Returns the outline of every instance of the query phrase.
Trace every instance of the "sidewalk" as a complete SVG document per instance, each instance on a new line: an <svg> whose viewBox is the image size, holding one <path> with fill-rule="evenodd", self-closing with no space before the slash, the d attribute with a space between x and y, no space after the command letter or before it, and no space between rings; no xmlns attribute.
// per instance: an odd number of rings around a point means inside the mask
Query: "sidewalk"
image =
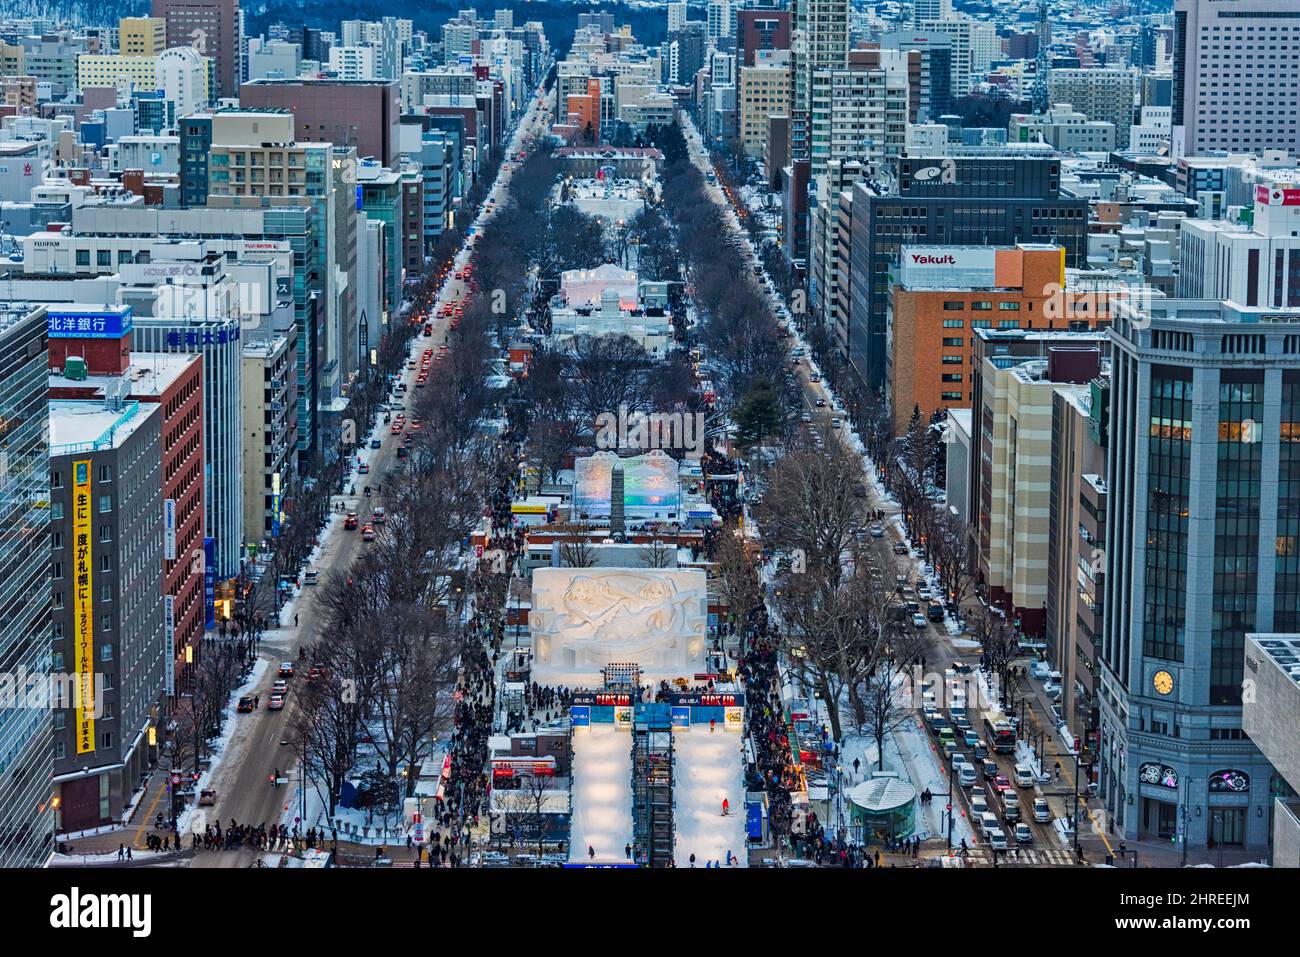
<svg viewBox="0 0 1300 957"><path fill-rule="evenodd" d="M154 829L153 822L160 810L166 819L168 815L167 773L157 766L150 775L143 796L137 801L130 819L127 823L99 833L78 838L63 839L59 842L66 844L70 853L92 855L111 852L115 854L121 844L126 844L136 851L145 850L145 836L150 833L165 833Z"/></svg>

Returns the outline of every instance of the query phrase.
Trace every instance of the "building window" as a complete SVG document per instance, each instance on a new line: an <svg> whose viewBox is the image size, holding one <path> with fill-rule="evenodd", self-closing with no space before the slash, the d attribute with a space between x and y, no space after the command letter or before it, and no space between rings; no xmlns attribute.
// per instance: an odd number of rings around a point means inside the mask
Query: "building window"
<svg viewBox="0 0 1300 957"><path fill-rule="evenodd" d="M99 525L99 541L102 543L112 542L112 525Z"/></svg>
<svg viewBox="0 0 1300 957"><path fill-rule="evenodd" d="M963 328L964 320L960 319L943 319L943 328Z"/></svg>
<svg viewBox="0 0 1300 957"><path fill-rule="evenodd" d="M56 580L62 579L64 575L63 563L57 561L52 563L51 567L52 571L51 577Z"/></svg>
<svg viewBox="0 0 1300 957"><path fill-rule="evenodd" d="M964 311L965 307L965 303L962 301L945 301L943 307L945 311Z"/></svg>
<svg viewBox="0 0 1300 957"><path fill-rule="evenodd" d="M107 513L112 511L112 497L110 493L99 497L99 513Z"/></svg>
<svg viewBox="0 0 1300 957"><path fill-rule="evenodd" d="M64 513L63 503L59 502L52 502L50 508L52 521L59 521L63 519Z"/></svg>
<svg viewBox="0 0 1300 957"><path fill-rule="evenodd" d="M944 337L941 344L945 347L952 347L961 348L964 341L962 337Z"/></svg>
<svg viewBox="0 0 1300 957"><path fill-rule="evenodd" d="M971 303L971 309L974 311L992 311L992 303L987 301L977 301Z"/></svg>
<svg viewBox="0 0 1300 957"><path fill-rule="evenodd" d="M99 482L103 483L112 481L112 467L109 465L100 465L98 472L98 478Z"/></svg>
<svg viewBox="0 0 1300 957"><path fill-rule="evenodd" d="M1020 303L1015 301L1003 301L998 304L1001 311L1019 311L1020 307Z"/></svg>
<svg viewBox="0 0 1300 957"><path fill-rule="evenodd" d="M110 643L105 643L101 648L100 661L109 661L113 660L113 645ZM103 616L104 618L108 618L111 625L111 616Z"/></svg>

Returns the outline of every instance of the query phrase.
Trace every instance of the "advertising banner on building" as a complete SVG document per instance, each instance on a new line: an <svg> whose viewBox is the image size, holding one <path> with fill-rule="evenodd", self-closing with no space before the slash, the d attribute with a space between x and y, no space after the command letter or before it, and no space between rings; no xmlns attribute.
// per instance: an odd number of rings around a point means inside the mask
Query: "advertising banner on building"
<svg viewBox="0 0 1300 957"><path fill-rule="evenodd" d="M965 288L990 288L996 285L996 248L957 246L904 246L900 252L899 273L901 283L909 289L926 288L956 289Z"/></svg>
<svg viewBox="0 0 1300 957"><path fill-rule="evenodd" d="M91 541L91 460L74 460L73 465L73 538L75 550L74 605L74 664L78 686L75 717L77 729L76 754L95 752L95 732L93 603L93 561Z"/></svg>
<svg viewBox="0 0 1300 957"><path fill-rule="evenodd" d="M176 499L168 498L163 501L164 551L164 559L174 561L177 557L176 510Z"/></svg>
<svg viewBox="0 0 1300 957"><path fill-rule="evenodd" d="M212 628L215 624L216 577L215 560L215 550L214 537L206 536L204 540L205 572L205 628Z"/></svg>
<svg viewBox="0 0 1300 957"><path fill-rule="evenodd" d="M175 651L174 647L175 629L175 598L171 595L165 595L163 599L164 603L164 686L165 694L172 697L175 693L175 680L174 667Z"/></svg>

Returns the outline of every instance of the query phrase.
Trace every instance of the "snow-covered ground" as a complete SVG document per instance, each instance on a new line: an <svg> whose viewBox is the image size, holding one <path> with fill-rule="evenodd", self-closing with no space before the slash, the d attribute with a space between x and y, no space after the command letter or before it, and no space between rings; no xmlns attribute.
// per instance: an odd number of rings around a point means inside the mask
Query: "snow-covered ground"
<svg viewBox="0 0 1300 957"><path fill-rule="evenodd" d="M674 731L674 802L675 862L677 867L688 867L691 854L696 856L696 867L704 868L707 861L715 861L726 867L727 852L744 857L746 847L742 747L742 738L737 734L720 730L711 732L704 726ZM730 812L725 818L721 812L723 798L729 800ZM742 860L735 866L746 866Z"/></svg>
<svg viewBox="0 0 1300 957"><path fill-rule="evenodd" d="M570 848L571 859L587 861L588 846L594 849L596 862L626 861L625 847L632 842L633 832L631 783L632 767L632 735L612 724L594 724L587 728L575 730L574 738L573 773L573 801Z"/></svg>

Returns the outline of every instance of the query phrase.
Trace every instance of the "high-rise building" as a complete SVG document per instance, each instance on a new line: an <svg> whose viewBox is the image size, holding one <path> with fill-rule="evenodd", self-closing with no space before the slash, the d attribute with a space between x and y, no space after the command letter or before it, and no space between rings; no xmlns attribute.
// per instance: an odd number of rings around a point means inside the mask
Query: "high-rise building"
<svg viewBox="0 0 1300 957"><path fill-rule="evenodd" d="M1272 768L1241 728L1246 634L1300 631L1300 391L1300 323L1292 311L1252 308L1225 301L1168 299L1113 305L1111 390L1108 458L1099 786L1109 826L1124 839L1181 840L1183 849L1213 846L1257 848L1267 847Z"/></svg>
<svg viewBox="0 0 1300 957"><path fill-rule="evenodd" d="M119 51L122 55L148 57L157 56L167 47L165 19L157 17L124 17L119 20Z"/></svg>
<svg viewBox="0 0 1300 957"><path fill-rule="evenodd" d="M163 595L162 411L158 405L126 400L118 391L101 400L58 400L50 402L50 454L53 612L52 673L75 672L83 685L94 689L91 703L55 711L54 766L60 830L76 832L117 822L155 754L146 735L164 702L165 675L174 660L165 639Z"/></svg>
<svg viewBox="0 0 1300 957"><path fill-rule="evenodd" d="M51 670L51 551L48 437L49 425L46 309L15 303L0 308L0 526L5 530L6 546L0 553L0 668L24 693L29 687L27 676L39 690ZM54 831L52 708L46 707L5 707L0 714L0 808L0 868L41 867L48 863Z"/></svg>
<svg viewBox="0 0 1300 957"><path fill-rule="evenodd" d="M766 147L769 115L787 115L790 103L790 72L788 51L771 51L774 55L762 57L753 65L740 67L738 93L740 145L748 156L762 157Z"/></svg>
<svg viewBox="0 0 1300 957"><path fill-rule="evenodd" d="M302 141L331 143L337 146L355 147L359 158L371 157L394 170L398 165L400 120L399 83L386 80L263 80L245 83L237 92L243 109L291 111L295 119L295 136Z"/></svg>
<svg viewBox="0 0 1300 957"><path fill-rule="evenodd" d="M1046 618L1043 639L1050 669L1061 673L1059 711L1089 764L1095 764L1099 711L1102 591L1104 586L1104 570L1106 506L1105 461L1108 426L1109 379L1103 375L1089 383L1087 390L1058 390L1053 398L1050 482Z"/></svg>
<svg viewBox="0 0 1300 957"><path fill-rule="evenodd" d="M1300 154L1300 121L1294 104L1300 85L1300 16L1293 3L1278 3L1267 0L1176 0L1174 8L1173 157L1216 151L1263 153L1266 149L1281 149Z"/></svg>
<svg viewBox="0 0 1300 957"><path fill-rule="evenodd" d="M170 703L191 689L191 666L199 654L206 618L203 565L204 523L203 377L201 360L197 355L152 353L132 351L131 310L61 304L50 308L50 399L98 402L116 399L161 407L160 441L162 510L159 517L164 529L162 598L164 605L164 631L172 640L163 690ZM181 266L129 264L126 268L134 272L155 272L160 280L166 272L181 272ZM82 338L78 331L83 322L112 326L97 338Z"/></svg>
<svg viewBox="0 0 1300 957"><path fill-rule="evenodd" d="M807 158L809 154L810 118L813 76L816 71L842 69L847 65L849 45L848 25L850 17L848 0L791 0L792 102L790 132L791 156L797 158Z"/></svg>
<svg viewBox="0 0 1300 957"><path fill-rule="evenodd" d="M854 184L847 357L858 381L874 390L882 387L885 376L889 270L897 265L902 245L919 244L984 246L1050 242L1065 248L1065 266L1079 269L1085 264L1088 200L1060 195L1061 159L1048 150L956 148L939 155L908 156L899 160L896 188L892 190L883 184L861 181Z"/></svg>
<svg viewBox="0 0 1300 957"><path fill-rule="evenodd" d="M683 28L687 20L687 3L683 0L670 0L667 4L667 32L671 33Z"/></svg>
<svg viewBox="0 0 1300 957"><path fill-rule="evenodd" d="M1128 146L1130 128L1134 120L1137 85L1137 74L1131 70L1115 68L1081 68L1077 69L1053 69L1048 76L1048 89L1049 105L1068 104L1092 121L1109 122L1115 126L1116 148L1124 150Z"/></svg>
<svg viewBox="0 0 1300 957"><path fill-rule="evenodd" d="M243 73L242 53L243 47L242 18L239 0L152 0L152 16L166 21L167 47L190 46L202 53L215 58L216 95L220 97L237 97Z"/></svg>
<svg viewBox="0 0 1300 957"><path fill-rule="evenodd" d="M742 9L736 13L736 57L743 66L754 66L757 52L768 50L788 50L791 42L791 16L789 11L766 9Z"/></svg>
<svg viewBox="0 0 1300 957"><path fill-rule="evenodd" d="M1256 182L1254 208L1250 220L1188 219L1182 225L1179 242L1181 263L1176 287L1180 298L1229 299L1248 307L1300 307L1300 180L1293 175L1262 178Z"/></svg>

